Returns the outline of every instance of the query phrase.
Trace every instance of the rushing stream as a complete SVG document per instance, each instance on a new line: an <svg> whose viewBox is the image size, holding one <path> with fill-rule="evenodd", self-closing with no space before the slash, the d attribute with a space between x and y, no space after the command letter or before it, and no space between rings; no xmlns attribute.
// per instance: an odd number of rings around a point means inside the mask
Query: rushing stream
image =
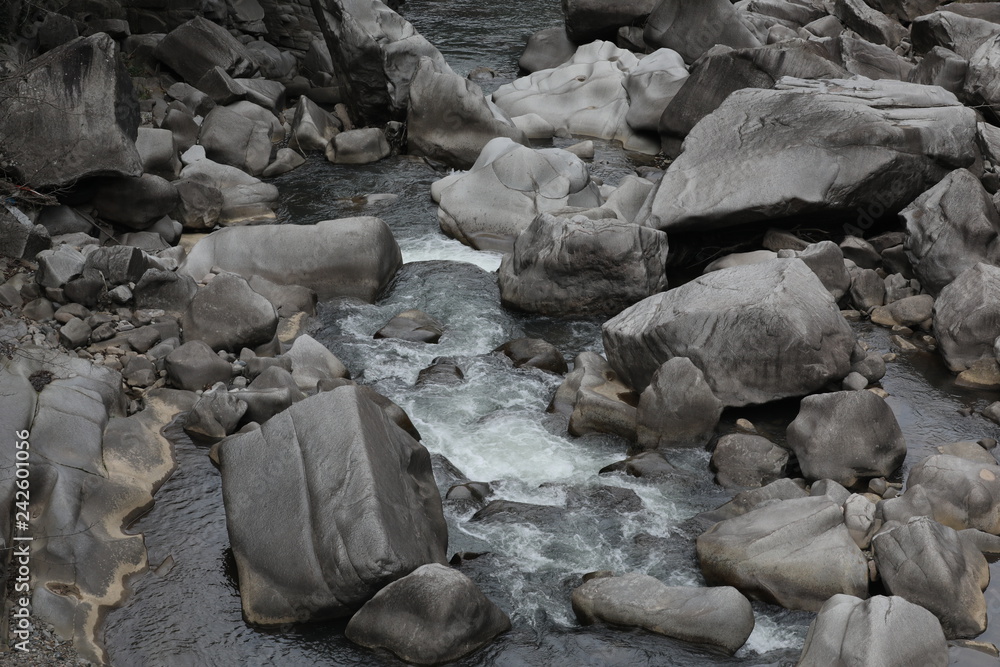
<svg viewBox="0 0 1000 667"><path fill-rule="evenodd" d="M756 603L757 626L747 644L732 658L644 632L578 627L569 604L570 594L584 573L602 569L648 572L669 584L700 584L688 518L724 503L731 495L713 484L706 451L670 453L671 461L685 472L668 483L649 483L620 474L598 475L599 469L626 456L627 442L613 437L569 438L565 418L545 412L560 378L537 370L515 369L492 349L520 335L545 338L571 358L582 350L601 351L600 321L562 320L511 313L500 307L495 275L500 255L474 251L440 234L428 187L442 175L422 161L401 157L362 167L333 166L319 157L274 181L282 192L281 223L302 224L355 215L378 215L392 227L407 263L386 299L374 305L337 301L321 304L312 334L341 358L356 378L393 399L409 413L430 452L447 458L451 468L437 456L435 471L443 496L450 484L467 479L492 483L493 497L544 506L519 520L469 521L478 507L446 501L450 553L467 552L459 567L511 616L514 629L461 665L741 665L794 664L813 615ZM195 446L179 428L171 427L179 467L156 496L156 506L131 529L145 534L153 571L133 581L130 602L107 617L106 644L114 666L393 665L397 660L355 647L343 637L343 623L324 623L263 632L244 624L225 524L220 477L203 448ZM516 77L516 60L529 33L562 20L558 1L508 3L411 0L402 11L421 33L438 46L460 74L482 65L495 70L498 84ZM1000 429L978 416L964 417L959 409L985 407L987 395L957 388L937 356L915 352L890 363L883 384L910 446L907 468L945 442L1000 436ZM400 311L417 307L445 324L446 332L437 346L372 338L372 334ZM741 415L752 419L765 435L780 441L795 408L781 405L724 415L725 430ZM452 357L466 374L462 384L415 384L418 372L440 356ZM632 168L627 154L600 143L592 172L612 184ZM859 336L876 350L891 352L886 330L858 324ZM992 664L983 654L953 649L953 665ZM992 618L1000 618L999 583L986 592ZM1000 642L1000 629L991 626L982 639Z"/></svg>

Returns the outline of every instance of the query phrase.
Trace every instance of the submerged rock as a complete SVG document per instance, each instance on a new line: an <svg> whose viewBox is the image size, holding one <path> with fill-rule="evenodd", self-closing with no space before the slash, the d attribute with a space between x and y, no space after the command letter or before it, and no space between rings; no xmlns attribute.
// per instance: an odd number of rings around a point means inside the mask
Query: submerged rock
<svg viewBox="0 0 1000 667"><path fill-rule="evenodd" d="M635 305L604 324L603 337L610 364L636 391L646 388L656 368L673 357L688 357L701 371L716 397L726 406L754 404L807 394L848 375L855 340L853 332L840 314L829 292L815 275L800 259L789 259L727 269L704 275L681 287L651 297Z"/></svg>
<svg viewBox="0 0 1000 667"><path fill-rule="evenodd" d="M728 586L707 588L667 586L652 576L635 573L591 579L573 591L572 598L573 609L582 624L587 625L602 621L618 626L638 627L679 640L721 648L731 654L745 643L755 625L753 610L749 601L736 589Z"/></svg>
<svg viewBox="0 0 1000 667"><path fill-rule="evenodd" d="M245 619L256 624L269 625L349 616L388 584L429 563L445 563L447 530L427 451L389 419L382 410L351 385L305 399L264 423L260 429L223 439L219 449L228 530L239 573L240 591ZM280 503L272 502L276 494L285 499ZM343 466L348 459L359 465Z"/></svg>
<svg viewBox="0 0 1000 667"><path fill-rule="evenodd" d="M345 630L346 637L355 643L371 648L386 648L407 662L428 665L452 661L477 650L511 627L509 617L482 593L471 579L454 569L436 563L420 566L412 573L384 587L352 617Z"/></svg>

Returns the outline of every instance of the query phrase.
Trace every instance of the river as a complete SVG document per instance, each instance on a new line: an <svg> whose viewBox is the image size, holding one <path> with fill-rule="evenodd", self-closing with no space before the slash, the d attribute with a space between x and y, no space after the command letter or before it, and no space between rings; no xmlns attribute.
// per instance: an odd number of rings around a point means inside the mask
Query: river
<svg viewBox="0 0 1000 667"><path fill-rule="evenodd" d="M547 339L571 358L583 350L601 351L600 321L555 319L511 313L501 308L494 274L501 256L474 251L440 234L429 184L443 176L421 161L401 156L361 167L334 166L319 157L274 181L281 193L280 223L303 224L352 215L379 215L391 226L407 262L388 297L374 305L343 302L322 303L312 334L346 363L355 378L376 388L407 410L430 452L446 457L457 471L437 462L435 471L443 495L456 475L491 483L494 497L552 507L534 522L470 522L474 507L446 502L450 553L487 554L462 561L460 568L512 617L513 630L459 665L750 665L795 664L813 615L756 603L757 626L746 645L732 658L644 632L578 627L570 607L570 595L583 573L604 569L646 572L674 585L701 583L686 519L724 503L731 496L713 483L705 451L682 451L669 458L688 473L681 482L653 484L619 474L599 475L598 470L625 457L628 443L613 437L569 438L565 418L544 411L561 379L537 370L515 369L491 350L509 339L527 335ZM262 632L243 623L233 560L229 551L219 475L206 452L173 427L178 470L157 494L155 507L131 528L144 534L153 571L133 581L129 603L107 616L105 642L114 666L396 665L398 660L355 647L343 637L343 623L322 623ZM562 21L558 1L487 3L465 0L410 0L401 12L442 51L459 74L486 65L498 75L487 90L513 79L526 36ZM1000 429L978 416L962 417L959 408L984 406L989 396L957 388L937 357L915 353L890 364L883 385L910 445L907 468L943 442L1000 436ZM417 307L444 323L446 332L437 346L371 338L395 313ZM736 417L749 416L763 433L779 441L795 409L783 405L725 414L722 430L732 430ZM466 375L459 385L413 385L419 371L440 355L454 358ZM591 171L612 185L632 169L629 155L600 142ZM891 351L886 331L866 325L857 325L858 334L875 349ZM952 649L953 665L996 664L975 651ZM990 609L1000 613L1000 584L986 591ZM397 197L369 204L364 196L383 193ZM991 627L982 639L1000 642L1000 631ZM623 487L626 491L599 494L601 486ZM614 502L635 495L642 503Z"/></svg>

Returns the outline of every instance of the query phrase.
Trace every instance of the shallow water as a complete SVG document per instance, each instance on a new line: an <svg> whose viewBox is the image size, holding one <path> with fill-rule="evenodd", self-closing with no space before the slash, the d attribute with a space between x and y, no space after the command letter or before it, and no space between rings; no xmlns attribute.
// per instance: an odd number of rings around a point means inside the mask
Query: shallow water
<svg viewBox="0 0 1000 667"><path fill-rule="evenodd" d="M471 521L475 506L445 502L452 552L489 553L459 565L512 617L514 629L461 665L733 665L794 664L813 615L756 603L757 626L747 645L733 658L643 632L578 627L569 606L570 593L585 572L601 569L647 572L677 586L701 584L685 519L725 502L730 496L713 484L706 451L684 451L670 457L689 477L672 484L651 484L617 474L598 476L599 469L626 456L627 442L611 437L568 438L565 419L544 412L560 379L540 371L515 369L492 349L523 334L547 339L570 357L583 350L601 351L600 321L563 320L510 313L500 307L494 274L500 255L473 251L439 233L429 184L445 175L420 160L401 157L362 167L334 166L319 158L275 180L282 194L279 222L310 225L321 219L376 214L391 226L407 263L387 297L376 305L341 302L321 303L315 336L338 355L358 380L370 384L406 409L431 452L447 457L458 471L435 465L442 495L457 478L491 482L493 497L545 506L529 521ZM155 508L132 528L145 534L150 563L173 562L134 580L129 605L107 617L106 645L115 666L304 665L396 665L392 657L358 649L343 638L343 623L326 623L262 632L243 623L226 530L220 479L206 452L173 428L178 470L158 493ZM512 79L525 36L562 20L558 2L483 3L466 0L410 0L401 11L423 35L439 46L460 74L485 65L499 75L486 90ZM910 446L906 467L928 454L936 443L1000 436L1000 429L978 416L963 417L958 409L984 406L988 396L958 388L936 356L918 353L899 356L883 382ZM400 310L419 308L441 321L447 330L437 346L373 339L371 335ZM796 410L793 402L765 408L726 412L723 429L745 415L777 442ZM414 385L418 372L438 356L453 357L466 374L460 385ZM612 185L631 169L628 155L600 141L592 171ZM886 331L859 324L859 335L876 350L891 351ZM971 652L953 650L953 664L988 664ZM986 592L992 615L1000 614L1000 584ZM595 491L602 486L619 487L616 504ZM394 194L392 201L367 202L369 194ZM983 639L1000 641L1000 629L989 629Z"/></svg>

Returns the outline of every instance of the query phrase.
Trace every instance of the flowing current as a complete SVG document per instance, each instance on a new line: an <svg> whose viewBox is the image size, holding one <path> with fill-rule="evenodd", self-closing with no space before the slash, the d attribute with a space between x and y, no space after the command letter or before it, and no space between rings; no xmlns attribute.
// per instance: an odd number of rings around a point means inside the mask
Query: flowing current
<svg viewBox="0 0 1000 667"><path fill-rule="evenodd" d="M732 658L644 632L578 627L568 600L584 573L603 569L646 572L671 585L701 585L688 518L726 502L731 496L713 483L705 451L683 451L669 456L686 474L660 485L618 474L598 475L599 469L626 456L627 442L613 437L568 437L565 418L545 412L561 378L537 370L515 369L492 349L521 335L544 338L571 358L584 349L602 352L599 321L555 319L511 313L501 308L494 274L501 256L472 250L440 234L429 185L444 175L418 160L400 157L361 167L334 166L319 157L274 181L282 193L281 223L303 224L352 215L378 215L392 227L406 263L388 297L374 305L337 301L321 304L312 335L329 347L350 369L354 377L394 400L406 410L435 456L435 474L443 496L451 484L466 479L491 483L493 497L541 506L525 521L470 521L477 507L446 501L450 554L466 553L459 567L511 616L514 629L460 665L744 665L795 664L813 615L755 603L757 625L747 644ZM343 637L343 623L322 623L262 632L243 623L234 562L228 546L220 478L203 449L171 427L179 468L157 495L155 508L132 527L145 535L152 571L132 582L131 600L107 618L105 640L113 666L344 665L395 665L400 661L356 647ZM516 60L529 33L561 22L560 4L551 0L514 3L409 0L401 13L441 50L460 75L484 65L497 73L487 91L517 76ZM915 353L890 364L883 386L911 447L906 468L932 452L933 445L1000 435L1000 430L979 416L962 417L960 408L983 408L990 396L958 388L935 356ZM418 308L445 324L446 332L437 346L371 338L391 317L408 308ZM724 415L723 431L739 416L749 417L765 435L780 443L795 406L781 405ZM591 172L613 185L633 168L628 154L600 142ZM466 376L460 385L415 384L417 374L438 356L454 358ZM876 350L891 351L886 331L859 324L858 335ZM953 665L996 664L983 654L953 649ZM986 591L992 620L1000 617L1000 584ZM995 625L981 639L1000 642Z"/></svg>

